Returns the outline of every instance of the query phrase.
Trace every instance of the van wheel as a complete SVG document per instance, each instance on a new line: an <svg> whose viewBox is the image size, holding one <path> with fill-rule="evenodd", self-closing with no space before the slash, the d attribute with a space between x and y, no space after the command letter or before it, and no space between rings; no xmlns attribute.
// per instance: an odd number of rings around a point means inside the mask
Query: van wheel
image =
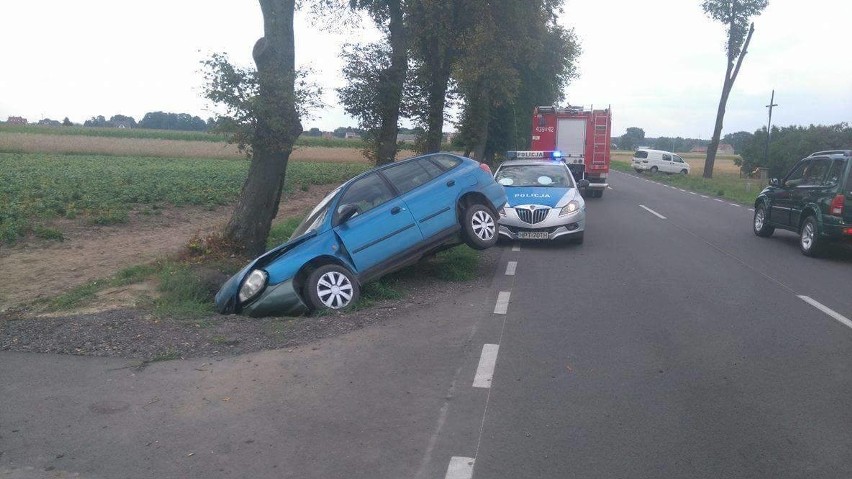
<svg viewBox="0 0 852 479"><path fill-rule="evenodd" d="M689 172L685 169L682 169L680 172L680 174L686 176L688 173Z"/></svg>
<svg viewBox="0 0 852 479"><path fill-rule="evenodd" d="M658 168L656 166L652 166L649 171L651 172L649 173L656 174L658 172Z"/></svg>
<svg viewBox="0 0 852 479"><path fill-rule="evenodd" d="M753 227L754 234L760 237L770 237L774 232L775 228L767 223L766 212L766 206L762 203L755 208Z"/></svg>
<svg viewBox="0 0 852 479"><path fill-rule="evenodd" d="M640 169L635 169L636 172L640 174L642 173L642 170Z"/></svg>
<svg viewBox="0 0 852 479"><path fill-rule="evenodd" d="M478 203L470 206L464 211L462 228L465 243L473 249L483 250L495 245L497 240L497 222L494 212L489 208L484 205Z"/></svg>
<svg viewBox="0 0 852 479"><path fill-rule="evenodd" d="M813 216L808 216L803 223L800 232L800 249L803 254L810 257L818 256L821 252L823 248L823 240L820 239L818 229L816 218Z"/></svg>

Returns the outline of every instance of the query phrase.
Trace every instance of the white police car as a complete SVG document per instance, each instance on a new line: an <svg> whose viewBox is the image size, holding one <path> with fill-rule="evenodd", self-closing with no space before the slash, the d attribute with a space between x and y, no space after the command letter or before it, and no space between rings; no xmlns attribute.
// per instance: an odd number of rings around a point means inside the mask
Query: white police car
<svg viewBox="0 0 852 479"><path fill-rule="evenodd" d="M502 237L514 240L553 240L561 238L582 244L585 225L585 202L578 189L588 187L588 180L582 179L576 182L567 165L561 161L558 152L513 152L516 159L510 159L502 163L495 173L495 180L503 186L509 199L498 221L498 233Z"/></svg>

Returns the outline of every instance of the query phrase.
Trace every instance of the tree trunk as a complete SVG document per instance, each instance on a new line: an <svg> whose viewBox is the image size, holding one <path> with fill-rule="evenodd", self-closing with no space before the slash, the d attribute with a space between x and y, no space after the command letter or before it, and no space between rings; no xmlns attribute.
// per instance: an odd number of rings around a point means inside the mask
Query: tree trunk
<svg viewBox="0 0 852 479"><path fill-rule="evenodd" d="M430 80L430 88L428 94L428 109L426 130L425 153L431 153L440 151L443 138L443 133L444 111L447 91L450 75L450 69L449 62L445 61L435 70L431 70L436 73Z"/></svg>
<svg viewBox="0 0 852 479"><path fill-rule="evenodd" d="M277 213L286 173L287 164L295 139L303 132L295 105L294 83L295 79L293 23L295 0L260 0L264 21L264 36L255 43L253 55L258 71L259 96L256 131L251 144L251 162L248 174L233 214L224 231L224 239L248 256L256 256L266 251L266 242L272 222Z"/></svg>
<svg viewBox="0 0 852 479"><path fill-rule="evenodd" d="M381 125L377 137L377 165L392 163L395 159L397 148L398 125L403 88L408 67L407 42L407 35L404 24L402 7L400 0L388 1L389 25L389 39L391 46L391 64L385 73L382 101Z"/></svg>

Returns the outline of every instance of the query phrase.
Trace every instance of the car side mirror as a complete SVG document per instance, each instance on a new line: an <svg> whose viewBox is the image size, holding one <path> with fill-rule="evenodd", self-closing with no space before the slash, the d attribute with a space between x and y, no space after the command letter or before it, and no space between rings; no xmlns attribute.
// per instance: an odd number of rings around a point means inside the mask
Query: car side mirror
<svg viewBox="0 0 852 479"><path fill-rule="evenodd" d="M582 179L577 182L578 189L579 188L587 188L590 186L590 182L586 179Z"/></svg>
<svg viewBox="0 0 852 479"><path fill-rule="evenodd" d="M358 213L359 209L357 205L353 204L348 204L340 207L338 218L339 224L345 223L347 221L356 214Z"/></svg>
<svg viewBox="0 0 852 479"><path fill-rule="evenodd" d="M771 180L770 178L769 184L772 186L776 186L776 187L780 186L780 180L777 178L772 178Z"/></svg>

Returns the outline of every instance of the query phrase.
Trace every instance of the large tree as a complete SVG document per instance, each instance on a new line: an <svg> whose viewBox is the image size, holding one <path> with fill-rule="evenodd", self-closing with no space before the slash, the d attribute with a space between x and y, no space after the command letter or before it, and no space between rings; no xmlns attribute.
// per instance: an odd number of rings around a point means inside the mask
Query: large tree
<svg viewBox="0 0 852 479"><path fill-rule="evenodd" d="M234 128L235 140L250 153L251 159L248 175L242 188L236 207L223 233L225 242L248 256L255 256L264 252L271 223L277 213L289 158L295 141L302 131L295 90L296 74L294 58L294 32L293 25L295 0L259 0L264 20L264 35L254 45L253 56L257 69L255 73L236 70L220 56L210 60L213 67L205 94L209 99L226 105L234 115L225 122ZM246 90L243 81L247 76L256 82L256 91Z"/></svg>
<svg viewBox="0 0 852 479"><path fill-rule="evenodd" d="M727 66L721 96L718 107L713 136L707 150L707 154L703 174L704 178L711 178L718 146L720 141L727 101L747 51L754 29L754 24L749 20L754 16L760 14L767 4L767 0L704 0L702 7L707 16L726 25L727 37L726 47L727 59Z"/></svg>

